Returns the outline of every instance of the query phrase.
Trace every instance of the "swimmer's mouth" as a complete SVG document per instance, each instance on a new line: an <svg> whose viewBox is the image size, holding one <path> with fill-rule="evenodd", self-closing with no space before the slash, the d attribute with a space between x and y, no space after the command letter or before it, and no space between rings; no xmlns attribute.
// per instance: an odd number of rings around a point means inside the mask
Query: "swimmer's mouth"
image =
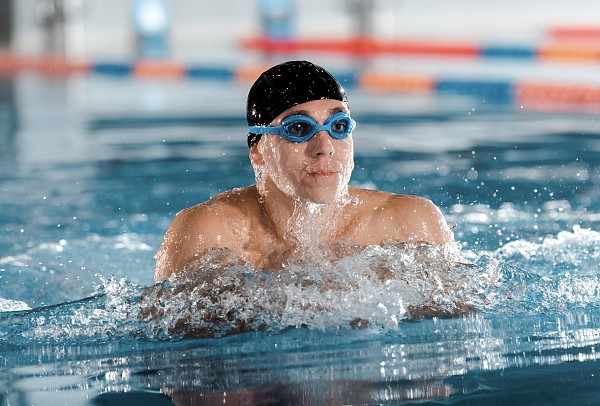
<svg viewBox="0 0 600 406"><path fill-rule="evenodd" d="M325 170L317 170L309 172L308 174L312 176L321 177L328 177L337 175L340 172L333 170L327 170L323 169Z"/></svg>
<svg viewBox="0 0 600 406"><path fill-rule="evenodd" d="M309 176L323 177L334 176L341 172L341 168L338 168L337 165L316 165L314 166L306 166L306 170Z"/></svg>

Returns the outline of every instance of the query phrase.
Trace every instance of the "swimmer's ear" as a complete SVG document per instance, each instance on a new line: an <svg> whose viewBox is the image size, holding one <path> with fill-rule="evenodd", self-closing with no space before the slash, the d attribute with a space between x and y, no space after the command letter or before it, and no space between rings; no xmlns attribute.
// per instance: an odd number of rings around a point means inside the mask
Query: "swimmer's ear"
<svg viewBox="0 0 600 406"><path fill-rule="evenodd" d="M254 144L250 149L249 154L250 160L253 166L259 165L260 166L264 165L264 159L262 153L259 148L258 144Z"/></svg>

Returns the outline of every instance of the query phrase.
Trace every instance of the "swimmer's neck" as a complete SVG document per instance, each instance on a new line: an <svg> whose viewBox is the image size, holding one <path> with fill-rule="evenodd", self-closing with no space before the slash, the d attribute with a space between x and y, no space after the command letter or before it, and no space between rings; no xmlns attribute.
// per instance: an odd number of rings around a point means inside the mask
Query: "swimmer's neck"
<svg viewBox="0 0 600 406"><path fill-rule="evenodd" d="M296 241L298 236L294 236L295 231L307 233L321 240L332 238L339 224L345 202L341 199L326 204L316 203L297 197L291 197L278 190L270 190L264 195L259 196L259 200L267 225L278 239L284 240L292 237Z"/></svg>

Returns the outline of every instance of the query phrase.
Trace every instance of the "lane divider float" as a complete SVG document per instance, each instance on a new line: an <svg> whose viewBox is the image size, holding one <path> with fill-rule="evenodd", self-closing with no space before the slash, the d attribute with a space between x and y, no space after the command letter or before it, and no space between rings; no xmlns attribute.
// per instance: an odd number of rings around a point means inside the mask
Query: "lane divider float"
<svg viewBox="0 0 600 406"><path fill-rule="evenodd" d="M460 78L441 75L437 77L419 74L349 70L349 71L332 72L346 88L357 88L370 91L389 92L400 94L433 94L465 96L471 97L479 103L512 105L517 108L530 111L567 111L600 114L600 84L545 82L525 80L499 80L480 78ZM25 73L34 73L58 78L78 74L92 74L121 78L138 77L143 79L164 80L176 80L185 79L231 81L250 84L270 65L247 66L240 68L233 68L222 66L188 66L179 62L167 61L105 62L94 63L72 62L50 57L36 58L22 57L0 52L0 78L13 76Z"/></svg>

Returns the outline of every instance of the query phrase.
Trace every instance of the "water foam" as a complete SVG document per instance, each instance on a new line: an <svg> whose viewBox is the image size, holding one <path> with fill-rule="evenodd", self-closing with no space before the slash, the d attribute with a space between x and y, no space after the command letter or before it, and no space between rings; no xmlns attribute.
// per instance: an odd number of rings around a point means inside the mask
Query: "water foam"
<svg viewBox="0 0 600 406"><path fill-rule="evenodd" d="M280 332L292 327L304 327L325 331L335 331L352 328L358 319L374 328L385 330L395 329L401 321L428 317L457 315L478 307L487 282L494 279L492 271L461 263L458 244L437 247L413 245L370 247L345 256L338 260L307 264L295 263L278 272L265 272L250 265L240 265L232 252L222 252L222 261L201 260L192 264L186 273L151 287L135 285L122 278L102 279L94 294L81 300L29 310L0 314L0 323L3 339L13 344L30 341L41 342L67 341L80 344L135 338L160 340L187 337L213 337L251 330Z"/></svg>
<svg viewBox="0 0 600 406"><path fill-rule="evenodd" d="M29 310L30 308L28 304L24 302L20 301L7 299L0 297L0 313L3 312L9 312L25 310Z"/></svg>
<svg viewBox="0 0 600 406"><path fill-rule="evenodd" d="M460 260L458 243L435 247L426 245L403 244L380 247L371 247L340 259L316 264L292 264L278 272L267 273L248 265L240 266L231 252L230 265L223 267L201 260L194 263L187 272L149 290L143 301L145 317L155 336L170 337L174 335L195 336L221 335L249 330L281 331L290 327L305 327L327 331L349 328L358 320L384 330L395 329L401 321L432 317L447 317L465 313L477 307L488 284L496 280L494 267L484 268L465 264Z"/></svg>
<svg viewBox="0 0 600 406"><path fill-rule="evenodd" d="M555 236L548 236L538 243L520 240L507 243L498 253L499 258L506 262L512 263L535 264L540 265L533 269L542 275L554 273L575 272L579 274L592 275L597 274L598 262L600 255L600 232L575 226L572 231L561 231Z"/></svg>
<svg viewBox="0 0 600 406"><path fill-rule="evenodd" d="M596 272L600 243L600 232L576 227L571 231L563 231L540 242L514 241L493 252L463 252L458 243L439 246L406 244L360 249L348 246L348 254L327 262L322 255L319 262L293 263L278 272L265 272L250 265L240 265L236 256L229 251L220 251L207 260L200 260L190 265L188 272L153 286L136 285L123 278L101 279L93 295L80 300L28 310L26 304L0 299L0 342L16 345L33 342L67 342L74 344L109 342L116 340L171 340L186 337L217 337L249 330L260 330L275 334L290 328L302 327L327 332L348 330L359 325L378 331L393 331L401 327L403 321L456 316L471 312L486 314L564 314L574 309L597 309L600 305L600 276ZM215 255L220 256L220 261L214 261Z"/></svg>
<svg viewBox="0 0 600 406"><path fill-rule="evenodd" d="M600 275L598 271L598 259L600 255L600 232L575 226L572 231L561 231L555 236L549 236L538 242L519 240L508 243L494 254L502 265L502 279L495 294L508 300L503 303L498 300L493 309L506 309L512 313L541 313L554 314L579 309L600 308Z"/></svg>

